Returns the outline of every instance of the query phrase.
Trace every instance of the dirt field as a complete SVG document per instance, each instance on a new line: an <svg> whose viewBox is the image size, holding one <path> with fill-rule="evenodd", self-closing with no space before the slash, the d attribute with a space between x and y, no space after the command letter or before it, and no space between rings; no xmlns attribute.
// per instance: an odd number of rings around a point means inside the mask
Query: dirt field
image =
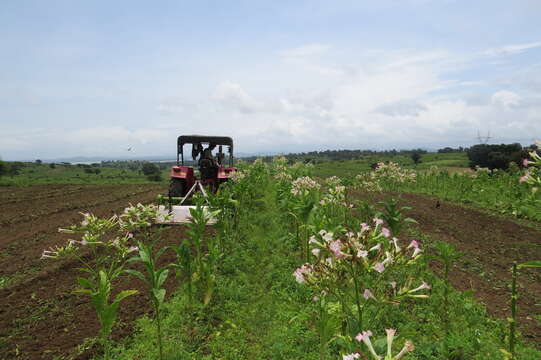
<svg viewBox="0 0 541 360"><path fill-rule="evenodd" d="M418 229L433 240L445 241L454 245L464 255L457 263L451 274L453 286L460 290L472 290L479 302L485 304L489 315L501 318L510 317L510 290L511 278L510 271L513 261L520 263L541 259L541 231L530 227L520 225L511 220L496 216L492 216L480 211L459 206L441 200L438 207L436 199L423 195L401 194L401 205L413 208L405 214L418 222ZM537 269L523 269L520 274L518 282L519 286L518 312L522 333L527 341L541 349L541 330L540 321L535 318L541 314L541 272ZM373 202L390 198L391 194L377 195L372 193L354 192L353 197L360 199L367 199ZM439 270L438 264L432 264L435 271Z"/></svg>
<svg viewBox="0 0 541 360"><path fill-rule="evenodd" d="M68 235L58 233L57 229L81 221L79 212L88 211L100 216L109 216L122 211L129 203L150 202L164 190L162 185L91 186L67 186L5 187L0 189L0 277L7 280L0 293L0 359L53 359L59 355L75 359L89 359L95 350L89 345L80 346L98 334L97 318L86 297L70 293L75 287L76 263L39 260L42 250L51 246L65 244ZM513 260L521 262L541 258L541 231L471 209L467 209L444 202L436 209L436 200L423 196L402 194L403 204L414 208L407 214L419 221L419 229L433 238L450 242L465 254L452 273L453 285L460 290L472 289L480 302L484 303L491 315L503 318L509 316L508 306L509 294L507 287L510 282L509 269ZM541 328L534 316L540 314L541 284L539 271L525 270L520 278L519 316L524 337L539 347L541 343ZM144 286L139 280L133 279L119 283L117 290L138 288L142 292L125 300L114 334L118 339L132 332L133 320L149 309ZM182 227L171 227L162 234L164 244L178 243L183 236ZM383 198L372 194L354 193L355 197L376 201ZM168 290L175 288L175 277L170 277L167 284ZM162 259L164 263L172 261L172 255L168 254Z"/></svg>
<svg viewBox="0 0 541 360"><path fill-rule="evenodd" d="M161 185L69 186L6 187L0 189L0 277L7 279L7 285L0 292L0 359L51 359L61 354L67 358L86 359L91 357L93 350L87 346L77 347L87 339L96 336L99 328L96 316L86 297L70 293L75 288L76 264L64 261L40 260L42 250L54 245L65 245L68 235L58 233L58 229L82 221L79 212L91 212L99 216L110 216L123 210L129 203L150 202L165 189ZM118 338L131 332L132 320L140 316L149 308L143 283L134 279L120 283L117 290L138 288L142 292L125 300L115 332ZM183 235L181 227L173 227L162 234L164 243L178 242ZM172 276L168 281L167 287L170 291L176 283ZM163 262L173 260L170 254L163 258Z"/></svg>

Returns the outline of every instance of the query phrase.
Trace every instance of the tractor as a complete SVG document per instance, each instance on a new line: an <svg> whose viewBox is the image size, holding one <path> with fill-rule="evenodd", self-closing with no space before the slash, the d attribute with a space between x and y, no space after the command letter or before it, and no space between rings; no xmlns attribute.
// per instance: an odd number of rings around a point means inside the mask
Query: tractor
<svg viewBox="0 0 541 360"><path fill-rule="evenodd" d="M163 214L172 214L172 219L161 223L186 223L190 216L189 209L194 206L182 205L198 190L206 197L208 191L215 193L223 183L227 181L233 173L237 170L234 166L233 147L233 141L231 137L218 136L184 135L177 138L177 164L171 168L168 198L159 197L159 202L164 203L167 198L168 206L161 205L160 208ZM184 148L185 144L191 144L191 155L193 162L197 164L197 169L184 163ZM227 167L224 163L226 159L223 146L227 146ZM218 147L215 155L211 152Z"/></svg>
<svg viewBox="0 0 541 360"><path fill-rule="evenodd" d="M200 184L204 187L209 188L212 192L216 192L221 184L227 181L232 173L237 170L233 165L234 160L233 155L233 139L228 137L192 135L186 136L178 136L177 145L177 165L171 167L169 194L170 197L187 197L191 190L195 190L194 187ZM184 166L184 151L183 147L187 144L192 144L191 154L193 161L197 161L199 173L199 179L193 166ZM228 166L224 166L225 155L223 151L223 146L227 146L228 160ZM211 153L218 145L218 150L215 156Z"/></svg>

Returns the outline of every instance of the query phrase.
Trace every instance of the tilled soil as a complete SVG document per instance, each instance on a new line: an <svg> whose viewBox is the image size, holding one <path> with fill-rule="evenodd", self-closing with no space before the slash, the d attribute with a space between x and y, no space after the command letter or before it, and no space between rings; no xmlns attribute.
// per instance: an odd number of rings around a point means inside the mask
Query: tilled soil
<svg viewBox="0 0 541 360"><path fill-rule="evenodd" d="M83 186L62 186L7 187L0 190L0 277L9 280L0 293L0 359L52 359L60 355L75 359L89 359L95 351L96 346L80 346L98 334L99 327L95 313L86 296L72 294L75 287L75 277L80 274L74 261L39 260L43 250L52 246L65 244L69 236L58 232L58 227L66 227L81 221L80 212L90 212L101 217L108 217L122 212L129 204L153 202L157 194L164 192L162 185ZM150 308L144 284L138 279L125 278L115 285L115 292L127 289L139 289L139 293L124 300L114 334L119 338L131 332L134 319L148 312ZM168 227L161 235L161 245L176 244L183 238L183 227ZM174 276L170 276L166 284L169 294L175 286ZM163 264L173 262L174 254L166 253L161 260Z"/></svg>
<svg viewBox="0 0 541 360"><path fill-rule="evenodd" d="M385 200L392 197L401 199L401 206L412 207L404 213L418 222L417 226L420 232L427 235L433 240L441 240L452 244L464 255L456 264L450 276L453 286L459 290L472 290L479 302L485 305L489 314L501 318L510 317L510 300L511 268L514 261L518 263L541 259L541 231L537 228L521 225L510 219L440 200L423 195L413 194L379 194L356 191L351 194L353 198L368 200L372 202ZM541 315L541 272L537 269L522 269L518 281L519 296L518 301L518 313L520 328L525 339L536 347L541 348L541 327L536 317ZM436 272L440 270L440 265L435 263L431 265Z"/></svg>

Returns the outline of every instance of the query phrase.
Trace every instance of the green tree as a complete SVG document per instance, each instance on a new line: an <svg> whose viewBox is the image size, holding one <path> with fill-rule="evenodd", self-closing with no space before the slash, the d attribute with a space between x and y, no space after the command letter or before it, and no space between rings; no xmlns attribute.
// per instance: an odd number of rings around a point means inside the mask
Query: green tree
<svg viewBox="0 0 541 360"><path fill-rule="evenodd" d="M416 165L421 162L421 154L417 151L413 151L410 156L415 165Z"/></svg>
<svg viewBox="0 0 541 360"><path fill-rule="evenodd" d="M7 163L3 162L5 161L0 160L0 177L7 174L8 172L8 168Z"/></svg>
<svg viewBox="0 0 541 360"><path fill-rule="evenodd" d="M153 163L149 162L145 162L143 165L141 171L142 169L143 174L147 176L152 175L159 174L160 172L159 168Z"/></svg>

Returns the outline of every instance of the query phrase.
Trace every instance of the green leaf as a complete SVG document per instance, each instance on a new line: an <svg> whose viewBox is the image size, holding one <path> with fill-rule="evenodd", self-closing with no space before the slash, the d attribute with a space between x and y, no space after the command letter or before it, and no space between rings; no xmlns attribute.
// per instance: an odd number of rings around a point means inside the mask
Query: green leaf
<svg viewBox="0 0 541 360"><path fill-rule="evenodd" d="M138 293L138 290L125 290L117 294L117 295L114 300L114 303L118 303L122 300L127 297Z"/></svg>
<svg viewBox="0 0 541 360"><path fill-rule="evenodd" d="M77 277L77 280L80 285L84 288L91 289L91 290L94 289L94 284L89 280L85 278L79 277Z"/></svg>
<svg viewBox="0 0 541 360"><path fill-rule="evenodd" d="M77 289L72 292L75 294L92 294L93 292L91 290L85 289Z"/></svg>
<svg viewBox="0 0 541 360"><path fill-rule="evenodd" d="M148 280L146 278L140 271L129 269L125 270L124 271L129 274L137 277L143 281L148 284Z"/></svg>
<svg viewBox="0 0 541 360"><path fill-rule="evenodd" d="M158 278L157 283L157 287L161 287L165 281L168 275L169 271L167 268L161 268L157 275Z"/></svg>
<svg viewBox="0 0 541 360"><path fill-rule="evenodd" d="M518 268L541 268L541 260L536 260L538 261L531 261L524 263L518 265Z"/></svg>
<svg viewBox="0 0 541 360"><path fill-rule="evenodd" d="M152 293L154 297L159 303L159 304L163 304L166 292L166 290L164 289L152 289Z"/></svg>

